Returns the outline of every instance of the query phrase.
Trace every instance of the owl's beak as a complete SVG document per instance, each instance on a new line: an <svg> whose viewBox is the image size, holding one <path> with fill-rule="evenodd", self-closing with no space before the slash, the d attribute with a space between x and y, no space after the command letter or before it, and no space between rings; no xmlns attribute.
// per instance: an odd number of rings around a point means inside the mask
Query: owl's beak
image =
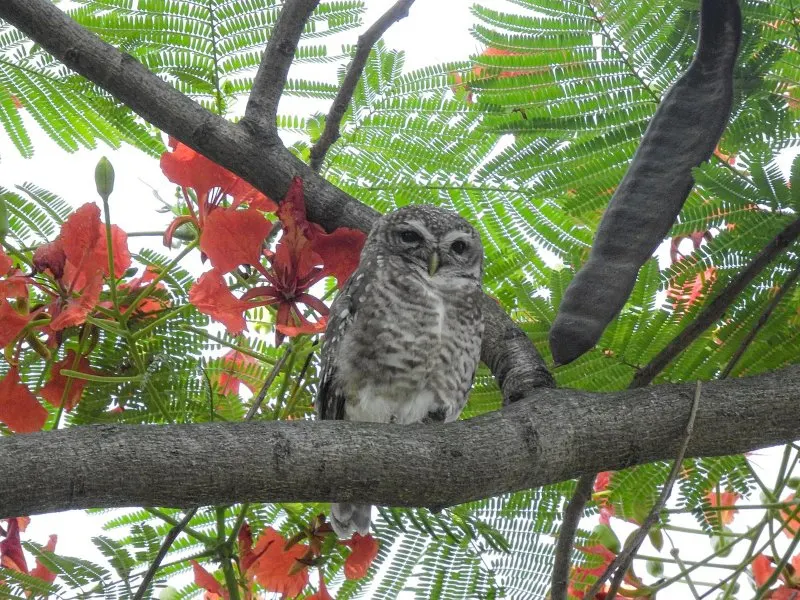
<svg viewBox="0 0 800 600"><path fill-rule="evenodd" d="M429 257L428 262L428 271L430 276L433 276L437 271L439 267L440 263L440 256L438 250L434 250Z"/></svg>

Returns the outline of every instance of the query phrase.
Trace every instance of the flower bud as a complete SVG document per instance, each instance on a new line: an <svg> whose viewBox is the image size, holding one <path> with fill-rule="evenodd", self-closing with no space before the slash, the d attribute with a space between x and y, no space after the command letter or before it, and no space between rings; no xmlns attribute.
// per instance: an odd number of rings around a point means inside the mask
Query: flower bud
<svg viewBox="0 0 800 600"><path fill-rule="evenodd" d="M95 170L95 180L98 194L106 201L113 191L115 175L113 167L111 163L106 157L102 157L98 163Z"/></svg>

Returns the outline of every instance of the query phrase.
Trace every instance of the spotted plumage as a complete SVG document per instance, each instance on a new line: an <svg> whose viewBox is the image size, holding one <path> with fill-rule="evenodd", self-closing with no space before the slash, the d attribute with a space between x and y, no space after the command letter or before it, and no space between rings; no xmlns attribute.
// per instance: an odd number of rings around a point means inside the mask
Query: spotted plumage
<svg viewBox="0 0 800 600"><path fill-rule="evenodd" d="M402 208L379 219L370 233L357 268L333 303L322 351L322 367L316 408L320 418L404 424L455 420L463 409L479 359L483 324L479 308L483 255L480 239L474 228L458 214L431 206L424 205ZM366 534L370 526L370 505L332 504L330 520L339 537L347 537L355 531Z"/></svg>

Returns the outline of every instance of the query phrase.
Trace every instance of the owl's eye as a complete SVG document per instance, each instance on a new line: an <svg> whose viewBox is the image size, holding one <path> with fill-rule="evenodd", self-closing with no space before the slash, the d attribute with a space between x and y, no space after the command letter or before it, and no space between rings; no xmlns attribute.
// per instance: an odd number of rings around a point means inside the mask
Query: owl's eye
<svg viewBox="0 0 800 600"><path fill-rule="evenodd" d="M422 241L422 236L414 230L405 230L400 232L399 236L402 241L409 244L414 243L418 243Z"/></svg>
<svg viewBox="0 0 800 600"><path fill-rule="evenodd" d="M467 243L461 240L455 240L450 247L451 251L459 255L463 254L467 248Z"/></svg>

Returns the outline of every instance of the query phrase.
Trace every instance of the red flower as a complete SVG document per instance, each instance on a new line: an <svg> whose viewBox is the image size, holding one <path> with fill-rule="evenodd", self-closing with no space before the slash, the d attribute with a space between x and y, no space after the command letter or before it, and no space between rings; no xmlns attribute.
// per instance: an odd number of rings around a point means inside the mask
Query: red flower
<svg viewBox="0 0 800 600"><path fill-rule="evenodd" d="M607 494L605 493L608 489L613 473L612 471L605 471L598 474L596 477L593 489L593 498L600 508L600 522L608 526L611 518L615 514L615 510L609 499Z"/></svg>
<svg viewBox="0 0 800 600"><path fill-rule="evenodd" d="M341 542L350 547L352 551L345 561L344 566L344 570L346 579L360 579L364 577L379 551L379 545L372 535L361 536L360 534L354 533L350 541Z"/></svg>
<svg viewBox="0 0 800 600"><path fill-rule="evenodd" d="M717 494L713 489L707 493L705 497L711 507L713 508L721 506L733 506L741 498L740 494L732 491L728 491ZM710 511L705 515L708 522L713 525L715 524L728 525L734 520L734 516L738 509L731 509L719 511Z"/></svg>
<svg viewBox="0 0 800 600"><path fill-rule="evenodd" d="M120 310L124 311L128 309L131 303L135 301L143 290L149 286L152 281L156 278L157 273L151 265L146 267L142 275L127 282L120 283L117 287L119 294ZM139 301L135 312L142 316L146 316L150 314L168 307L170 303L166 296L166 288L162 282L158 282L151 294ZM101 306L111 305L107 302L103 302Z"/></svg>
<svg viewBox="0 0 800 600"><path fill-rule="evenodd" d="M200 248L208 257L213 267L221 273L228 273L240 265L255 265L260 263L263 243L271 229L271 225L260 212L254 209L236 210L229 208L220 208L209 215L200 236Z"/></svg>
<svg viewBox="0 0 800 600"><path fill-rule="evenodd" d="M309 546L302 544L295 544L285 550L286 541L278 532L271 527L267 527L259 538L252 552L256 558L251 562L247 572L248 576L253 578L266 590L282 594L289 597L297 596L308 583L308 567L298 560L306 556Z"/></svg>
<svg viewBox="0 0 800 600"><path fill-rule="evenodd" d="M51 571L37 558L34 569L30 573L32 576L49 583L52 583L55 579L57 575ZM48 542L44 547L44 550L53 553L57 543L57 535L50 535Z"/></svg>
<svg viewBox="0 0 800 600"><path fill-rule="evenodd" d="M308 597L308 600L334 600L332 596L328 592L326 587L322 570L319 570L319 582L318 591L314 594Z"/></svg>
<svg viewBox="0 0 800 600"><path fill-rule="evenodd" d="M14 365L0 382L0 421L6 424L10 430L19 433L39 431L46 422L48 414L28 388L19 378L18 368Z"/></svg>
<svg viewBox="0 0 800 600"><path fill-rule="evenodd" d="M229 333L235 335L244 331L247 327L243 314L247 310L252 307L248 302L236 298L229 290L222 275L215 269L202 275L198 281L194 284L189 293L189 301L201 312L224 324Z"/></svg>
<svg viewBox="0 0 800 600"><path fill-rule="evenodd" d="M258 384L254 381L253 375L256 371L255 367L261 364L253 357L232 349L222 357L223 370L218 374L217 381L220 389L220 393L225 394L231 393L238 394L242 383L249 388L254 394Z"/></svg>
<svg viewBox="0 0 800 600"><path fill-rule="evenodd" d="M75 359L76 355L73 350L69 350L62 361L55 363L52 368L50 379L44 387L38 393L53 406L58 407L63 404L65 410L69 412L77 405L80 400L83 390L88 382L83 379L69 378L61 374L61 369L74 370L89 374L95 373L86 357L81 357L76 365ZM68 395L63 396L69 385Z"/></svg>
<svg viewBox="0 0 800 600"><path fill-rule="evenodd" d="M22 549L20 537L20 526L18 518L11 518L6 520L7 530L4 532L0 526L0 535L5 534L5 538L0 543L0 566L20 572L28 573L28 569L24 554Z"/></svg>
<svg viewBox="0 0 800 600"><path fill-rule="evenodd" d="M773 574L775 570L772 559L763 554L760 554L754 558L751 564L754 581L757 587L759 587L765 584Z"/></svg>
<svg viewBox="0 0 800 600"><path fill-rule="evenodd" d="M184 196L190 215L178 217L168 228L164 237L164 243L169 247L175 228L184 223L192 221L201 232L205 227L207 219L229 194L233 199L231 206L232 210L246 202L251 208L273 213L278 208L275 203L239 177L178 141L170 136L169 144L173 151L162 154L160 163L162 171L169 180L183 188ZM196 201L192 201L186 190L191 187L195 193Z"/></svg>
<svg viewBox="0 0 800 600"><path fill-rule="evenodd" d="M608 566L615 558L616 554L598 543L590 547L578 547L576 549L589 556L589 563L596 566L573 567L568 590L568 597L583 600L587 591L593 584L605 571ZM643 583L630 572L625 574L624 581L631 587L620 589L619 595L628 598L638 598L642 600L646 600L651 596L645 595L634 595ZM606 582L593 600L605 600L608 583ZM600 562L596 563L599 557Z"/></svg>
<svg viewBox="0 0 800 600"><path fill-rule="evenodd" d="M6 298L0 297L0 347L6 347L19 336L28 324L32 315L20 313L10 304Z"/></svg>
<svg viewBox="0 0 800 600"><path fill-rule="evenodd" d="M365 235L354 230L340 228L330 234L306 220L302 181L296 177L277 212L284 232L274 253L262 252L262 244L269 231L269 224L255 211L216 210L208 220L204 235L210 231L205 250L215 266L214 275L204 274L192 290L190 300L200 311L223 323L231 334L239 333L247 327L242 313L252 307L276 306L276 342L281 343L284 335L312 334L324 331L328 308L322 301L307 292L312 286L328 275L334 275L341 285L357 266ZM227 289L222 274L241 264L250 264L262 275L267 283L250 289L239 300ZM308 309L318 315L312 321L303 313ZM268 258L269 268L261 263L261 255Z"/></svg>
<svg viewBox="0 0 800 600"><path fill-rule="evenodd" d="M195 560L190 560L193 570L195 584L206 591L205 600L216 600L219 598L229 598L229 593L210 573Z"/></svg>
<svg viewBox="0 0 800 600"><path fill-rule="evenodd" d="M781 519L785 522L785 524L782 529L786 536L792 539L800 532L800 510L796 514L795 511L798 506L794 505L787 510L780 510ZM791 494L782 500L783 503L787 503L792 502L795 498L795 494ZM795 513L794 516L791 515Z"/></svg>

